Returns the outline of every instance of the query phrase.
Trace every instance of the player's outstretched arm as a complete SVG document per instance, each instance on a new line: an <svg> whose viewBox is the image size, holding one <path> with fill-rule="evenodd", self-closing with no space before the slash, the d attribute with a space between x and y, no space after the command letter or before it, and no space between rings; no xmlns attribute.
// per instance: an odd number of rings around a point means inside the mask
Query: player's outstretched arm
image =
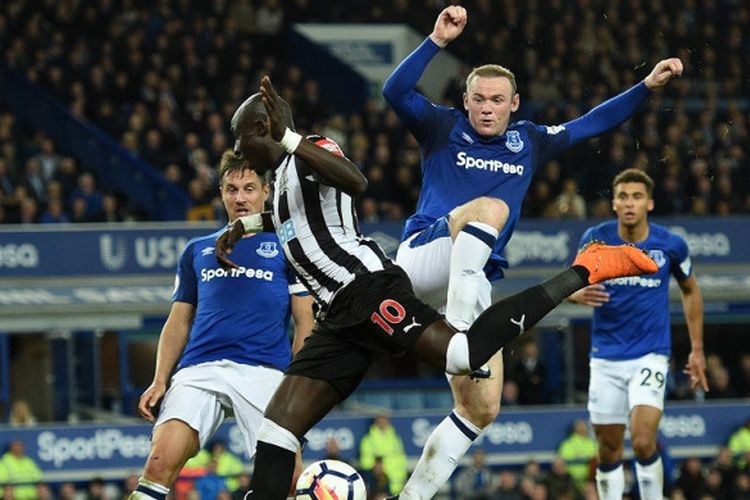
<svg viewBox="0 0 750 500"><path fill-rule="evenodd" d="M677 282L681 290L683 308L691 344L691 350L684 371L690 378L690 383L693 390L700 388L707 392L709 388L705 372L706 367L703 342L703 331L704 311L702 295L694 275L690 275L687 279Z"/></svg>
<svg viewBox="0 0 750 500"><path fill-rule="evenodd" d="M683 69L682 62L677 58L664 59L656 64L652 71L643 81L624 92L612 98L597 106L581 117L564 124L565 129L570 132L570 145L585 139L597 136L608 131L624 122L632 116L640 105L648 96L650 91L663 87L671 78L682 75Z"/></svg>
<svg viewBox="0 0 750 500"><path fill-rule="evenodd" d="M166 392L169 379L187 342L195 309L195 305L185 302L175 301L172 305L169 315L163 327L159 340L154 378L151 385L144 392L139 399L138 410L141 416L150 422L154 422L157 416L154 411Z"/></svg>
<svg viewBox="0 0 750 500"><path fill-rule="evenodd" d="M261 81L260 90L265 108L269 117L271 137L278 142L289 153L299 157L324 180L326 185L338 188L350 195L357 195L363 193L367 187L367 179L351 161L344 157L330 152L298 134L287 127L283 111L284 104L272 84L268 76L264 76Z"/></svg>
<svg viewBox="0 0 750 500"><path fill-rule="evenodd" d="M665 86L672 78L681 76L683 72L683 64L679 58L668 58L657 63L649 75L644 79L644 83L651 91Z"/></svg>

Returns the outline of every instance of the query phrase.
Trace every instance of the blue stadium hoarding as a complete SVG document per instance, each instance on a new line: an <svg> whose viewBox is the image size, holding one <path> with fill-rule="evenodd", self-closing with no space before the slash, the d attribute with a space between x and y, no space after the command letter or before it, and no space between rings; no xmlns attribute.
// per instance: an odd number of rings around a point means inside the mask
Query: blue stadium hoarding
<svg viewBox="0 0 750 500"><path fill-rule="evenodd" d="M23 428L0 428L0 445L18 438L25 443L26 452L44 471L46 480L82 480L96 476L122 477L133 471L140 471L149 452L151 426L147 424L128 425L90 425ZM488 427L475 445L482 448L494 464L521 464L532 458L542 462L550 462L563 438L568 435L574 420L588 418L584 408L561 408L504 410L495 422ZM675 404L667 406L660 428L661 439L674 457L713 456L730 435L750 417L750 410L745 403ZM335 437L339 444L343 459L357 460L359 443L372 421L371 417L356 417L334 414L325 419L309 432L304 458L307 462L324 458L328 437ZM416 415L393 415L392 421L398 433L403 439L407 455L413 460L418 457L430 431L445 417L441 412ZM245 458L242 437L236 425L231 420L220 427L215 437L226 442L229 450Z"/></svg>
<svg viewBox="0 0 750 500"><path fill-rule="evenodd" d="M120 276L160 273L173 273L182 248L190 238L203 235L217 229L217 225L143 223L135 225L93 225L35 226L26 229L18 226L6 226L0 229L0 278L27 277ZM750 217L729 217L725 218L689 218L658 221L684 237L689 244L694 261L701 264L750 264ZM579 237L592 222L549 220L521 220L505 253L512 268L537 267L541 266L559 267L571 262ZM363 224L364 232L379 241L390 254L395 253L402 228L402 223Z"/></svg>

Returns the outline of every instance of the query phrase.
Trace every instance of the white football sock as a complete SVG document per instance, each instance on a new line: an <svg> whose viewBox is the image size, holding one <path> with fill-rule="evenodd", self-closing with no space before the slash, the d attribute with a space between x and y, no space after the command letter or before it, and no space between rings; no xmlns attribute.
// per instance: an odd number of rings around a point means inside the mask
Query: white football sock
<svg viewBox="0 0 750 500"><path fill-rule="evenodd" d="M420 459L414 471L399 496L399 500L416 500L431 499L448 480L456 468L460 459L467 451L482 430L453 411L433 431L426 442Z"/></svg>
<svg viewBox="0 0 750 500"><path fill-rule="evenodd" d="M621 461L613 468L610 466L604 466L605 470L601 470L601 465L596 468L596 485L598 494L600 500L622 500L625 484L624 471Z"/></svg>
<svg viewBox="0 0 750 500"><path fill-rule="evenodd" d="M663 486L664 482L662 461L658 452L651 457L642 462L636 459L636 472L639 491L641 500L659 500L663 499Z"/></svg>
<svg viewBox="0 0 750 500"><path fill-rule="evenodd" d="M483 270L490 256L493 247L498 236L498 231L493 227L487 224L479 222L472 222L465 225L452 243L449 281L446 311L446 320L458 330L467 330L475 318L477 313L476 309L480 291L487 281Z"/></svg>
<svg viewBox="0 0 750 500"><path fill-rule="evenodd" d="M164 500L169 491L167 487L141 477L139 479L137 488L129 495L128 500Z"/></svg>

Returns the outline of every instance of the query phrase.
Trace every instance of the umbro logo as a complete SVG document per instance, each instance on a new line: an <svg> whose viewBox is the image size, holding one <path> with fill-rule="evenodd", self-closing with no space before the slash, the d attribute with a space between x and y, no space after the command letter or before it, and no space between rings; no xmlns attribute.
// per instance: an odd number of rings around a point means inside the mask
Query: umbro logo
<svg viewBox="0 0 750 500"><path fill-rule="evenodd" d="M208 246L210 247L203 248L201 251L201 255L203 256L207 256L213 254L215 249L213 246Z"/></svg>

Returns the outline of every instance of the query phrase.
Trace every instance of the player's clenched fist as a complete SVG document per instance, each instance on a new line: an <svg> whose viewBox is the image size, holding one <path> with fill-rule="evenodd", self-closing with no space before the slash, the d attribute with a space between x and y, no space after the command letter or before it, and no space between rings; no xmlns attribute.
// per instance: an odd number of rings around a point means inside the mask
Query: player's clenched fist
<svg viewBox="0 0 750 500"><path fill-rule="evenodd" d="M647 87L652 90L664 86L672 77L681 76L683 69L683 64L679 58L668 58L657 63L649 75L645 78L644 82Z"/></svg>
<svg viewBox="0 0 750 500"><path fill-rule="evenodd" d="M441 12L436 21L433 31L430 36L431 40L439 46L444 47L460 35L467 23L467 10L463 7L454 5L446 8Z"/></svg>

